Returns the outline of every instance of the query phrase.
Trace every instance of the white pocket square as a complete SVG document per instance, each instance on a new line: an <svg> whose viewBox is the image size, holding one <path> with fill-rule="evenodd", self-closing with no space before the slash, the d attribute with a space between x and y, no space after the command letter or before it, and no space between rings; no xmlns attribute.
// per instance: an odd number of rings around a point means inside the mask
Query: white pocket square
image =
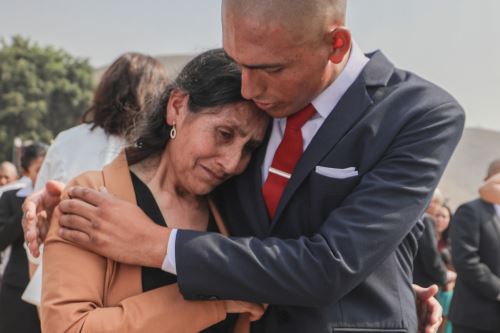
<svg viewBox="0 0 500 333"><path fill-rule="evenodd" d="M321 175L324 176L336 179L343 179L358 176L358 171L353 167L345 168L343 169L326 167L320 166L316 166L315 171L316 173Z"/></svg>

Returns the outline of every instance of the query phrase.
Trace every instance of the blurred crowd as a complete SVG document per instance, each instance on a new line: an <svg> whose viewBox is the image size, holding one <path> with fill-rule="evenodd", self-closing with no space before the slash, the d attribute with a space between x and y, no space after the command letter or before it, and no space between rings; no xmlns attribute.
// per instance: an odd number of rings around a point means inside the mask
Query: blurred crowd
<svg viewBox="0 0 500 333"><path fill-rule="evenodd" d="M480 198L463 204L454 212L446 203L446 195L437 188L426 210L423 220L425 228L418 242L418 251L414 263L414 283L424 286L435 284L440 287L438 299L443 308L443 321L441 332L462 332L462 327L475 328L477 332L488 331L490 327L498 327L499 318L500 284L500 159L491 162L487 169L484 183L479 189Z"/></svg>

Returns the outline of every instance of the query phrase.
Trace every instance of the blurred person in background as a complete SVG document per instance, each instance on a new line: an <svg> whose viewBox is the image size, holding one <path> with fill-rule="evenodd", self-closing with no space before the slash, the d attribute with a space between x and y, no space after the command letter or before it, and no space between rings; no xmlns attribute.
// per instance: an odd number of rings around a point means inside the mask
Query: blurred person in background
<svg viewBox="0 0 500 333"><path fill-rule="evenodd" d="M17 168L16 168L14 164L8 161L5 161L0 163L0 192L2 187L17 180L18 176Z"/></svg>
<svg viewBox="0 0 500 333"><path fill-rule="evenodd" d="M446 284L455 280L457 275L453 272L448 270L438 250L438 245L436 237L435 222L435 217L440 208L444 204L443 196L439 189L436 189L424 215L423 220L425 229L421 237L418 242L418 251L414 263L413 278L414 276L414 283L427 287L433 284L437 284L442 289Z"/></svg>
<svg viewBox="0 0 500 333"><path fill-rule="evenodd" d="M484 184L479 189L480 198L485 201L494 204L500 204L500 174L494 174L494 175L484 180ZM500 158L491 163L490 168L495 169L500 167ZM487 173L490 174L490 172Z"/></svg>
<svg viewBox="0 0 500 333"><path fill-rule="evenodd" d="M8 161L3 161L5 162L0 163L0 198L4 191L9 189L8 185L14 183L18 178L18 174L17 169L14 164ZM0 252L0 284L1 284L3 273L5 269L8 259L10 255L10 247L7 247L5 250Z"/></svg>
<svg viewBox="0 0 500 333"><path fill-rule="evenodd" d="M152 100L163 91L168 79L164 66L156 59L150 56L138 53L125 53L115 60L104 73L95 91L91 105L82 118L84 123L59 133L50 147L36 183L35 191L39 191L46 186L49 192L59 191L68 180L86 171L93 170L99 170L114 159L126 144L131 142L135 126L143 118L145 105ZM41 269L34 277L22 299L39 306L41 291ZM33 258L27 250L30 261L30 276L33 274L41 260Z"/></svg>
<svg viewBox="0 0 500 333"><path fill-rule="evenodd" d="M436 209L436 213L433 220L435 224L436 237L437 241L437 247L443 261L449 271L453 271L451 256L451 249L449 237L449 227L452 216L451 208L444 204ZM452 280L445 285L439 292L437 296L438 300L443 308L443 321L439 332L452 333L452 326L450 322L448 322L448 316L455 280Z"/></svg>
<svg viewBox="0 0 500 333"><path fill-rule="evenodd" d="M451 244L453 264L458 274L450 309L449 319L453 324L453 333L491 333L500 331L500 205L490 203L480 198L461 205L457 210L451 224ZM486 182L500 174L500 159L491 163L487 171Z"/></svg>
<svg viewBox="0 0 500 333"><path fill-rule="evenodd" d="M25 187L4 192L0 200L0 250L4 250L7 246L12 245L11 253L0 289L0 332L40 332L40 324L35 307L22 301L21 295L29 280L27 256L23 247L24 241L23 232L21 224L22 214L22 204L26 196L31 193L48 147L40 143L34 143L22 149L21 164L23 176L29 178L29 184Z"/></svg>

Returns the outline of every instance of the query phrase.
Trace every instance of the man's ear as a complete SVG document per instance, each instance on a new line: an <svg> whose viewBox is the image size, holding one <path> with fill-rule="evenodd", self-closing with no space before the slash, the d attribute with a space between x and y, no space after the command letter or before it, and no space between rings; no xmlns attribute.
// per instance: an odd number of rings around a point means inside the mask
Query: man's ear
<svg viewBox="0 0 500 333"><path fill-rule="evenodd" d="M185 116L187 112L187 106L189 98L189 95L182 91L178 89L173 89L171 93L167 104L166 111L166 120L167 124L171 126L175 123L175 124L179 124Z"/></svg>
<svg viewBox="0 0 500 333"><path fill-rule="evenodd" d="M327 37L329 42L331 46L330 61L336 64L340 63L344 60L345 56L349 51L351 47L351 34L349 30L343 27L338 27L333 30L329 32Z"/></svg>

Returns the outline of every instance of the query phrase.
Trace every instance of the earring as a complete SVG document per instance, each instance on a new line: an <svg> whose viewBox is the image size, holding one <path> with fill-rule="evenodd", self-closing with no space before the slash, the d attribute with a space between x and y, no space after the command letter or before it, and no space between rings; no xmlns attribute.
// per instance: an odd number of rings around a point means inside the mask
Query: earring
<svg viewBox="0 0 500 333"><path fill-rule="evenodd" d="M176 126L175 122L174 122L170 131L170 137L171 139L175 139L176 135Z"/></svg>

